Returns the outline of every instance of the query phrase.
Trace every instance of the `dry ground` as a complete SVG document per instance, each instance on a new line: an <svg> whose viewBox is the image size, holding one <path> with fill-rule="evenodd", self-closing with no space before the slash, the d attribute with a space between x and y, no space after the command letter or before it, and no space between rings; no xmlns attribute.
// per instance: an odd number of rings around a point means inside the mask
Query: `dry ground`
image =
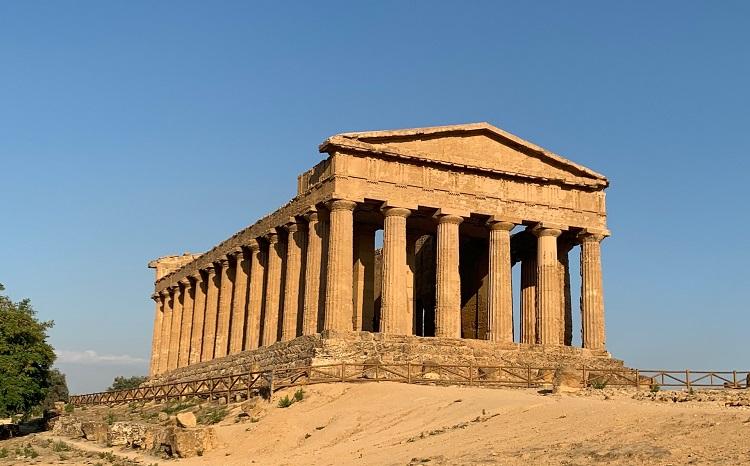
<svg viewBox="0 0 750 466"><path fill-rule="evenodd" d="M395 383L370 383L366 384L335 384L306 387L304 399L286 408L278 408L275 401L294 390L275 394L273 404L262 403L260 416L237 418L240 409L237 405L217 428L222 447L203 456L175 461L140 455L141 464L218 465L340 465L344 464L365 465L473 465L494 464L507 465L672 464L750 464L750 409L746 407L726 407L724 401L675 403L633 399L634 392L611 390L591 390L575 395L541 394L534 390L420 386ZM94 464L91 460L76 462L72 457L64 464ZM68 442L86 448L90 442ZM4 466L9 459L0 459L0 466Z"/></svg>

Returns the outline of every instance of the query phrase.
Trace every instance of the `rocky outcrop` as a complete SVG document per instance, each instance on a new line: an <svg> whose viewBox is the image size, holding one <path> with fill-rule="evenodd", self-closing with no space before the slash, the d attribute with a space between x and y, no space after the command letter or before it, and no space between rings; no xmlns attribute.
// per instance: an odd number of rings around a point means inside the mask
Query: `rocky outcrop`
<svg viewBox="0 0 750 466"><path fill-rule="evenodd" d="M102 421L82 421L76 417L65 415L58 419L52 432L53 434L75 439L81 438L110 446L125 446L171 457L178 457L183 458L200 455L217 447L218 442L214 427L197 427L187 428L179 426L169 426L153 425L127 421L115 422L110 425ZM189 419L184 424L190 424Z"/></svg>

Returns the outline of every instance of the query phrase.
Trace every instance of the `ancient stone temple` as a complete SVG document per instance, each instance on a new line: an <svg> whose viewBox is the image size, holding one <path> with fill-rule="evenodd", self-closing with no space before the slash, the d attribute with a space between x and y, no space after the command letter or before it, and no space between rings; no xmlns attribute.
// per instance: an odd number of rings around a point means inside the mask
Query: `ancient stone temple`
<svg viewBox="0 0 750 466"><path fill-rule="evenodd" d="M600 242L608 235L604 191L609 183L604 176L486 123L451 126L338 134L323 141L318 150L327 157L297 178L297 194L289 203L200 255L168 256L149 263L156 271L154 328L151 364L152 375L320 332L364 331L390 335L486 340L506 348L533 345L562 349L573 341L569 252L580 246L580 302L582 347L603 354L605 341ZM520 264L520 283L512 283L512 266ZM520 302L519 322L514 322L514 301Z"/></svg>

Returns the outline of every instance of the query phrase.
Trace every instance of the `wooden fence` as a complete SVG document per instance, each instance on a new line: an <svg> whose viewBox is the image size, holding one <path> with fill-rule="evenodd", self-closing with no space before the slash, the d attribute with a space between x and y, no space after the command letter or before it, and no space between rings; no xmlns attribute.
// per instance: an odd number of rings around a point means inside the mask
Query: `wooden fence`
<svg viewBox="0 0 750 466"><path fill-rule="evenodd" d="M257 394L268 396L278 389L289 387L332 382L372 382L385 381L415 384L468 385L472 386L540 387L551 384L556 369L551 367L418 364L365 364L341 363L328 365L310 366L235 374L190 381L169 383L127 390L112 391L70 396L70 403L77 405L112 404L154 400L159 402L196 397L214 399L226 397L227 401L237 397L244 398ZM679 371L624 369L619 370L584 368L579 369L583 385L598 387L606 386L633 387L638 389L683 388L747 388L750 381L750 371Z"/></svg>

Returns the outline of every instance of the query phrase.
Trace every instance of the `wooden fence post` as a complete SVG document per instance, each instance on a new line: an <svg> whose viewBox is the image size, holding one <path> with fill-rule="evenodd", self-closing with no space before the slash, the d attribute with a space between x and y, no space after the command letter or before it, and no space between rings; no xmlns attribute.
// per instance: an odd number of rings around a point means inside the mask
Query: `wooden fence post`
<svg viewBox="0 0 750 466"><path fill-rule="evenodd" d="M685 371L686 379L686 385L689 391L691 390L690 375L690 371L686 369Z"/></svg>
<svg viewBox="0 0 750 466"><path fill-rule="evenodd" d="M635 370L636 382L636 386L637 390L640 390L640 379L639 370L637 369Z"/></svg>

